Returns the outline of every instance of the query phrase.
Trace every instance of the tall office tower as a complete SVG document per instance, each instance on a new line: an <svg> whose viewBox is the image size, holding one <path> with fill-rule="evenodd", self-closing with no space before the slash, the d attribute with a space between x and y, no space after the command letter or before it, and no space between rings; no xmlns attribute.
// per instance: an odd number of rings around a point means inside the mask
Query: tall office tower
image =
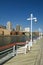
<svg viewBox="0 0 43 65"><path fill-rule="evenodd" d="M12 31L12 23L9 21L8 20L6 27L7 30Z"/></svg>
<svg viewBox="0 0 43 65"><path fill-rule="evenodd" d="M21 31L22 30L21 26L17 24L16 27L16 31Z"/></svg>

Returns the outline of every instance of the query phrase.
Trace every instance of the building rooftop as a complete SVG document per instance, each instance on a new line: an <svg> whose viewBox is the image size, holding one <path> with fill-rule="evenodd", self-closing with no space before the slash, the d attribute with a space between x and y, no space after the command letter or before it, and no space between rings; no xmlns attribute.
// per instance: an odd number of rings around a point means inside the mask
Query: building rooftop
<svg viewBox="0 0 43 65"><path fill-rule="evenodd" d="M6 29L6 26L0 25L0 28Z"/></svg>

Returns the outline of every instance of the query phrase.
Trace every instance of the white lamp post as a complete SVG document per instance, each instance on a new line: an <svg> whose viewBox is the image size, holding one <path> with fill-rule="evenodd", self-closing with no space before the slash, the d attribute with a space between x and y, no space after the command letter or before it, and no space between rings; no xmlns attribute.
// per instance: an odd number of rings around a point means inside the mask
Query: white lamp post
<svg viewBox="0 0 43 65"><path fill-rule="evenodd" d="M39 38L40 40L40 36L41 28L39 28Z"/></svg>
<svg viewBox="0 0 43 65"><path fill-rule="evenodd" d="M39 38L42 38L42 31L40 27L39 30Z"/></svg>
<svg viewBox="0 0 43 65"><path fill-rule="evenodd" d="M34 18L32 13L30 16L30 18L26 19L31 21L31 47L32 45L32 23L33 19L36 23L37 20L35 16Z"/></svg>

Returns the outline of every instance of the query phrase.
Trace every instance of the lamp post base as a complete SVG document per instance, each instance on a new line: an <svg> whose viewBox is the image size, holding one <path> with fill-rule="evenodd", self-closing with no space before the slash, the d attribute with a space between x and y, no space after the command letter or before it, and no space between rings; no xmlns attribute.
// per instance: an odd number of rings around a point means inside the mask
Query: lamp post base
<svg viewBox="0 0 43 65"><path fill-rule="evenodd" d="M32 41L31 39L29 43L30 47L32 47Z"/></svg>

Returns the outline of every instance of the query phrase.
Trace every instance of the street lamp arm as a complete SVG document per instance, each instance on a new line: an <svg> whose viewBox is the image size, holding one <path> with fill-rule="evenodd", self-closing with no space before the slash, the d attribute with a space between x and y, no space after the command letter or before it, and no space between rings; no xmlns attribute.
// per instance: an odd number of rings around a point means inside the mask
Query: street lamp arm
<svg viewBox="0 0 43 65"><path fill-rule="evenodd" d="M31 18L26 19L29 20L31 20Z"/></svg>
<svg viewBox="0 0 43 65"><path fill-rule="evenodd" d="M36 16L35 18L32 19L36 20Z"/></svg>

